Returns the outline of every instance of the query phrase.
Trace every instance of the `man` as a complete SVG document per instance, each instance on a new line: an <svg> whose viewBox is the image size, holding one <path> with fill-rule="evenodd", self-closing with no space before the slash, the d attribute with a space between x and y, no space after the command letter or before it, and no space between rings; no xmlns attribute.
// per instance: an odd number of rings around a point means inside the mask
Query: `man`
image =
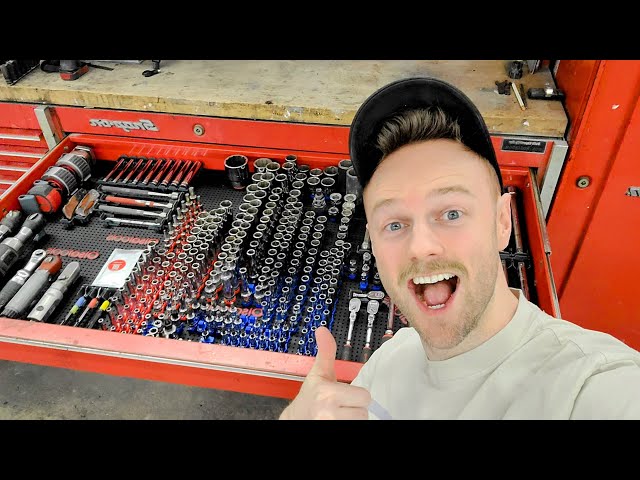
<svg viewBox="0 0 640 480"><path fill-rule="evenodd" d="M373 354L350 385L336 382L334 365L337 344L326 328L316 330L317 357L296 398L282 413L280 419L355 419L378 418L409 419L541 419L640 418L640 354L608 334L587 330L565 320L553 318L528 301L520 290L509 288L501 267L499 251L507 247L511 233L510 194L502 194L502 179L487 128L478 110L464 94L445 82L428 78L412 78L392 83L372 94L359 109L351 126L350 156L363 189L363 200L373 253L385 290L409 322Z"/></svg>

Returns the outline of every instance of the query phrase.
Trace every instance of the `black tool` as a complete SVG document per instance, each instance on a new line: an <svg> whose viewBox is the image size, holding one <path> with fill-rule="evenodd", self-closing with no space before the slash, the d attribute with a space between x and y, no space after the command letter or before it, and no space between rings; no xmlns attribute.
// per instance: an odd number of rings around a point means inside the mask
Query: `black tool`
<svg viewBox="0 0 640 480"><path fill-rule="evenodd" d="M508 63L507 72L508 76L513 79L518 79L522 78L523 74L524 66L524 62L521 60L515 60Z"/></svg>
<svg viewBox="0 0 640 480"><path fill-rule="evenodd" d="M21 318L28 313L35 303L40 299L52 280L62 268L62 261L60 255L47 255L42 261L39 266L19 290L7 304L0 315L10 318Z"/></svg>
<svg viewBox="0 0 640 480"><path fill-rule="evenodd" d="M68 264L53 283L49 287L36 304L27 316L27 319L35 321L44 322L50 317L64 297L67 292L79 277L80 271L80 262L74 261Z"/></svg>
<svg viewBox="0 0 640 480"><path fill-rule="evenodd" d="M0 292L0 310L5 307L7 303L11 300L38 267L46 256L46 251L43 249L36 249L31 256L24 267L17 271L15 275L6 283Z"/></svg>
<svg viewBox="0 0 640 480"><path fill-rule="evenodd" d="M565 94L561 91L548 85L543 88L532 88L528 89L527 94L527 98L534 100L558 100L560 101L565 99Z"/></svg>
<svg viewBox="0 0 640 480"><path fill-rule="evenodd" d="M91 329L98 323L99 319L103 317L106 311L111 303L109 299L105 299L95 312L91 318L86 324L86 328Z"/></svg>
<svg viewBox="0 0 640 480"><path fill-rule="evenodd" d="M66 325L71 323L71 321L75 321L75 319L87 303L87 302L93 293L89 286L85 286L83 295L79 298L70 310L66 316L59 324L62 325Z"/></svg>
<svg viewBox="0 0 640 480"><path fill-rule="evenodd" d="M83 326L83 320L89 315L95 311L100 305L100 303L104 301L102 288L98 288L97 293L95 293L95 297L91 298L84 310L76 320L73 325L74 327Z"/></svg>
<svg viewBox="0 0 640 480"><path fill-rule="evenodd" d="M503 81L504 82L495 81L495 83L498 89L498 93L502 95L510 95L511 93L511 82L507 80Z"/></svg>
<svg viewBox="0 0 640 480"><path fill-rule="evenodd" d="M149 77L155 75L160 72L159 71L160 65L161 60L152 60L152 66L153 64L152 70L146 70L142 72L142 76Z"/></svg>
<svg viewBox="0 0 640 480"><path fill-rule="evenodd" d="M39 234L43 228L46 222L42 213L33 213L26 218L16 235L5 239L0 244L0 277L4 277L13 266L18 259L25 245Z"/></svg>
<svg viewBox="0 0 640 480"><path fill-rule="evenodd" d="M23 213L19 210L10 210L0 221L0 241L4 240L8 236L14 233L18 228L23 219Z"/></svg>

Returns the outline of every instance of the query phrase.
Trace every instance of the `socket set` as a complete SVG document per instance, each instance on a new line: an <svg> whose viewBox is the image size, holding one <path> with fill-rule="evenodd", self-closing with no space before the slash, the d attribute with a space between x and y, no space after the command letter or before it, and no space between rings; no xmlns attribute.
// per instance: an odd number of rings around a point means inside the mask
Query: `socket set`
<svg viewBox="0 0 640 480"><path fill-rule="evenodd" d="M383 291L366 231L364 215L357 188L349 181L349 161L323 168L312 168L290 154L281 159L257 158L250 170L248 158L238 152L225 160L225 171L209 170L194 162L175 160L158 164L157 160L122 155L116 162L97 161L85 188L98 192L96 214L70 232L60 212L48 215L43 238L25 235L7 277L22 279L8 283L13 296L41 269L35 288L47 301L37 306L35 298L3 305L3 316L121 333L312 356L316 354L314 332L320 325L330 328L338 344L337 359L365 363L373 351L407 323ZM516 215L510 246L500 254L509 284L522 289L535 302L531 265L516 187L510 187ZM34 250L51 258L38 264L31 257ZM15 228L5 228L7 240L16 236Z"/></svg>
<svg viewBox="0 0 640 480"><path fill-rule="evenodd" d="M0 60L0 70L7 84L13 85L40 65L40 60L33 60L16 59L12 60Z"/></svg>

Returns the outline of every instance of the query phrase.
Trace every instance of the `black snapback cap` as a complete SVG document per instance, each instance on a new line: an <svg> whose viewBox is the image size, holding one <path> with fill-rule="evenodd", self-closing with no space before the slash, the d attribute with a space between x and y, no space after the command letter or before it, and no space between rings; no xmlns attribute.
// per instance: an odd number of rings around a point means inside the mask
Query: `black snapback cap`
<svg viewBox="0 0 640 480"><path fill-rule="evenodd" d="M413 77L393 82L379 89L366 99L356 113L351 125L349 137L350 160L360 183L363 188L367 185L382 157L382 153L376 146L378 134L384 123L393 116L405 110L439 106L449 116L459 122L462 143L489 162L496 171L502 191L503 183L494 148L485 122L477 108L470 99L457 88L443 81L428 77Z"/></svg>

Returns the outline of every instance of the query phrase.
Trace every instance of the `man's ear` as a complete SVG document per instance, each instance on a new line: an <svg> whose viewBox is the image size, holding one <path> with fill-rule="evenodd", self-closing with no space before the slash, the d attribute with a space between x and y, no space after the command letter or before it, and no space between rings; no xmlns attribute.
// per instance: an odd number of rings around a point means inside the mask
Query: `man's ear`
<svg viewBox="0 0 640 480"><path fill-rule="evenodd" d="M498 245L501 250L505 250L508 246L511 235L512 226L511 205L511 193L504 193L499 199L497 205L497 220L496 224Z"/></svg>

